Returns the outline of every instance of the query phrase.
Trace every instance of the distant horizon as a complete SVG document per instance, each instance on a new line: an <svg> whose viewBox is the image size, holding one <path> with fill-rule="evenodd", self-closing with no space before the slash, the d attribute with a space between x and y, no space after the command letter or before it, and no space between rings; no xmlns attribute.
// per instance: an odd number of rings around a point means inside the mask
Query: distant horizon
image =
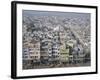
<svg viewBox="0 0 100 80"><path fill-rule="evenodd" d="M66 12L52 11L45 11L31 10L25 10L21 11L24 13L22 13L24 17L26 15L29 16L38 16L36 15L41 16L63 16L64 18L64 16L68 17L72 17L75 18L75 17L88 18L89 19L91 15L89 14L91 13L84 13L70 12Z"/></svg>

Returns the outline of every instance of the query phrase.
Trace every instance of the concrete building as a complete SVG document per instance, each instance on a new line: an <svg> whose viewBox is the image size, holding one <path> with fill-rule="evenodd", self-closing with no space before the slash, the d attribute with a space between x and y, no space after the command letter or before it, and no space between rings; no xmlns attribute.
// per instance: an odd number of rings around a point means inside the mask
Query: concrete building
<svg viewBox="0 0 100 80"><path fill-rule="evenodd" d="M55 64L60 62L60 40L58 31L55 31L53 34L53 38L52 42L53 40L52 45L52 53L53 63Z"/></svg>
<svg viewBox="0 0 100 80"><path fill-rule="evenodd" d="M69 49L69 53L68 58L69 56L69 61L67 62L72 63L73 63L74 60L73 51L74 53L73 49L76 44L76 40L70 39L72 40L68 40L66 43L66 48Z"/></svg>
<svg viewBox="0 0 100 80"><path fill-rule="evenodd" d="M52 57L54 63L56 63L54 64L59 63L60 59L60 53L59 49L60 49L59 45L57 43L53 43L52 50Z"/></svg>
<svg viewBox="0 0 100 80"><path fill-rule="evenodd" d="M60 61L63 63L67 63L69 59L69 48L67 48L66 43L66 34L67 34L64 30L59 32L60 42Z"/></svg>
<svg viewBox="0 0 100 80"><path fill-rule="evenodd" d="M31 64L38 62L40 62L40 42L38 41L32 40L31 42L27 42L23 43L23 62L27 63L28 65L28 63Z"/></svg>
<svg viewBox="0 0 100 80"><path fill-rule="evenodd" d="M52 40L48 40L48 57L49 55L48 59L49 63L52 63L53 59L52 60L53 52L52 54L53 47L52 49L53 43L52 45Z"/></svg>
<svg viewBox="0 0 100 80"><path fill-rule="evenodd" d="M46 37L42 39L40 43L41 43L40 51L41 53L41 62L44 63L48 63L48 61L52 61L52 37L48 36L46 36Z"/></svg>
<svg viewBox="0 0 100 80"><path fill-rule="evenodd" d="M59 32L60 42L63 46L64 45L66 41L66 34L68 34L64 31L61 31Z"/></svg>
<svg viewBox="0 0 100 80"><path fill-rule="evenodd" d="M67 63L69 60L69 48L65 49L67 48L64 49L60 48L60 61L63 63Z"/></svg>
<svg viewBox="0 0 100 80"><path fill-rule="evenodd" d="M45 63L48 62L48 44L47 39L42 39L40 43L41 43L40 48L41 58L40 56L41 62L41 63Z"/></svg>
<svg viewBox="0 0 100 80"><path fill-rule="evenodd" d="M73 51L72 51L74 63L78 63L83 62L83 61L85 57L84 51L82 45L80 44L78 44L73 47Z"/></svg>

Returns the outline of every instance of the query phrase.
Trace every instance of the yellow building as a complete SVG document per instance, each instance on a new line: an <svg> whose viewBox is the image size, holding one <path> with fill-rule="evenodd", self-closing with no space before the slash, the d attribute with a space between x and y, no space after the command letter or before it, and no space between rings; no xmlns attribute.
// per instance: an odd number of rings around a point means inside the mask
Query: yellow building
<svg viewBox="0 0 100 80"><path fill-rule="evenodd" d="M72 63L74 58L73 57L72 50L74 46L75 44L76 46L77 41L75 40L71 40L73 39L69 40L66 42L66 46L68 47L69 51L69 63Z"/></svg>
<svg viewBox="0 0 100 80"><path fill-rule="evenodd" d="M60 31L59 35L60 37L60 44L61 42L60 47L60 61L63 62L68 62L69 58L68 60L69 56L69 48L66 47L66 32L64 31Z"/></svg>
<svg viewBox="0 0 100 80"><path fill-rule="evenodd" d="M60 61L63 62L68 62L69 58L69 47L68 49L64 49L60 48Z"/></svg>
<svg viewBox="0 0 100 80"><path fill-rule="evenodd" d="M69 40L66 42L66 46L67 45L72 48L73 48L74 44L75 46L77 42L75 41L77 40Z"/></svg>

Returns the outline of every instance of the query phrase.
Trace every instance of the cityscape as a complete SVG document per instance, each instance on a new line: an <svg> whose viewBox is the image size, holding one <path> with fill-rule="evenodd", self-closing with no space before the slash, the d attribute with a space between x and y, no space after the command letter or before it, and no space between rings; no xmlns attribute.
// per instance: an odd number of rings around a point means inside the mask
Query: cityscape
<svg viewBox="0 0 100 80"><path fill-rule="evenodd" d="M22 17L22 38L23 42L22 47L22 57L23 66L22 64L23 69L34 69L51 68L74 67L78 67L91 66L91 27L90 23L91 24L90 20L91 16L89 13L82 13L68 12L64 12L46 11L41 11L27 10L23 10Z"/></svg>

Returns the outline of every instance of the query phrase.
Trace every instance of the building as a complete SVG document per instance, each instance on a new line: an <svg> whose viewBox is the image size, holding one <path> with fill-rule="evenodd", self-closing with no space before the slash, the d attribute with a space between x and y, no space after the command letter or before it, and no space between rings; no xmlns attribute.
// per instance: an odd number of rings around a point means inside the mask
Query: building
<svg viewBox="0 0 100 80"><path fill-rule="evenodd" d="M28 42L25 43L23 44L23 62L25 61L26 63L29 63L28 59L29 60L29 48L28 48ZM27 61L27 62L26 61Z"/></svg>
<svg viewBox="0 0 100 80"><path fill-rule="evenodd" d="M49 62L52 61L52 34L49 34L48 32L42 35L44 36L42 37L40 42L41 46L40 47L41 59L41 63L46 64L47 64L49 60Z"/></svg>
<svg viewBox="0 0 100 80"><path fill-rule="evenodd" d="M73 51L72 51L74 63L80 63L84 61L85 54L84 54L82 45L80 44L78 44L73 47Z"/></svg>
<svg viewBox="0 0 100 80"><path fill-rule="evenodd" d="M60 48L60 61L63 63L68 63L69 59L69 48L65 48L64 50L64 48Z"/></svg>
<svg viewBox="0 0 100 80"><path fill-rule="evenodd" d="M43 39L41 42L40 51L41 55L40 60L41 58L41 63L45 63L44 64L48 62L48 55L49 57L48 50L48 43L47 39Z"/></svg>
<svg viewBox="0 0 100 80"><path fill-rule="evenodd" d="M74 58L73 54L74 56L73 52L74 53L73 49L76 44L76 40L70 39L72 40L68 40L66 43L66 48L69 49L69 61L67 62L72 63L73 63L74 59Z"/></svg>
<svg viewBox="0 0 100 80"><path fill-rule="evenodd" d="M55 43L53 43L52 50L52 59L54 64L58 64L60 61L60 50L59 52L60 49L59 44Z"/></svg>
<svg viewBox="0 0 100 80"><path fill-rule="evenodd" d="M60 31L59 34L60 39L60 43L63 45L65 45L66 39L66 34L68 34L64 31Z"/></svg>
<svg viewBox="0 0 100 80"><path fill-rule="evenodd" d="M52 49L53 43L52 45L52 40L48 40L48 57L49 55L48 59L49 63L52 63L53 59L52 57L53 55L52 51L53 53L53 47Z"/></svg>
<svg viewBox="0 0 100 80"><path fill-rule="evenodd" d="M52 42L53 40L52 45L52 59L54 64L58 64L60 61L60 43L59 32L58 31L54 31L53 34L53 38Z"/></svg>
<svg viewBox="0 0 100 80"><path fill-rule="evenodd" d="M67 34L64 30L59 32L60 40L60 59L61 63L67 63L69 59L69 48L67 48L66 43L66 34Z"/></svg>
<svg viewBox="0 0 100 80"><path fill-rule="evenodd" d="M23 43L23 63L26 64L30 64L39 63L40 61L40 42L38 41L32 40L31 42L27 42Z"/></svg>

